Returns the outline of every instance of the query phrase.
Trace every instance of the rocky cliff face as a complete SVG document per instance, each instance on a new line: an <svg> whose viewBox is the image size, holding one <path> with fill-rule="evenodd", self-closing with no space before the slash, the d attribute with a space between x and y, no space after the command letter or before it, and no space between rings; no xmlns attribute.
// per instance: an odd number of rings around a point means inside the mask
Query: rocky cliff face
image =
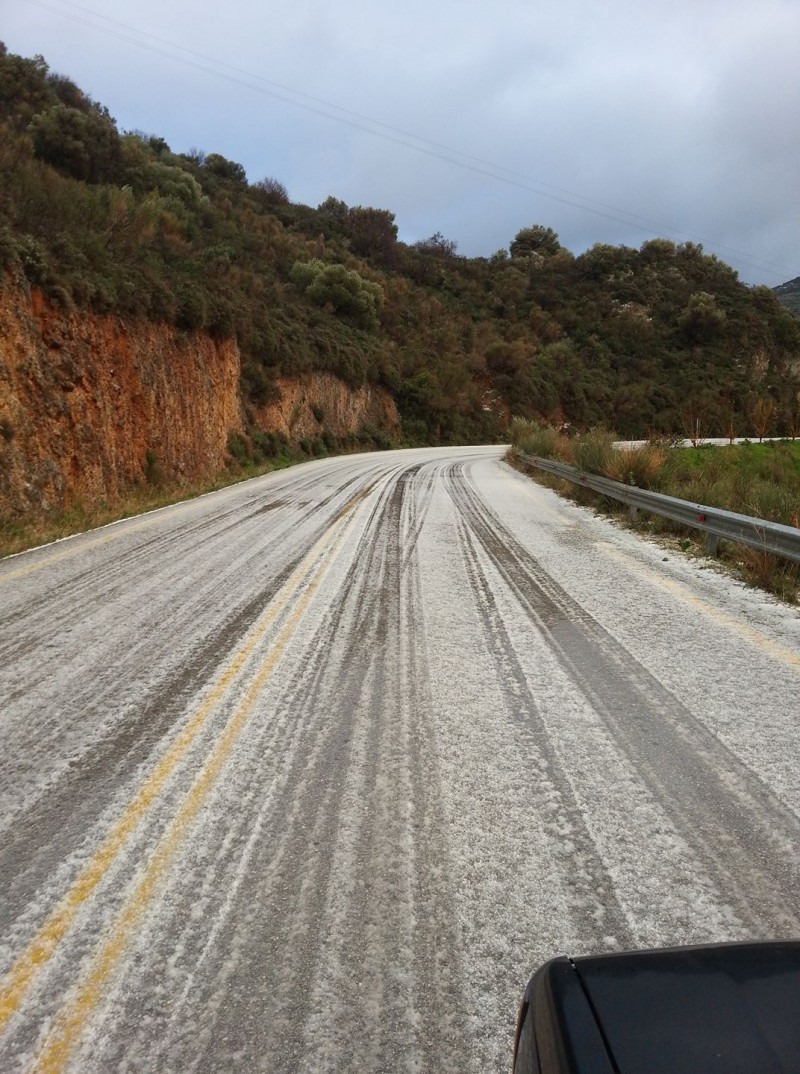
<svg viewBox="0 0 800 1074"><path fill-rule="evenodd" d="M210 477L226 468L228 435L245 431L244 409L239 387L240 359L235 342L216 342L204 335L179 333L169 327L135 319L63 312L21 284L8 284L0 290L0 518L34 518L78 502L87 505L113 500L135 483L157 480L171 486ZM368 425L394 436L400 428L392 397L378 389L351 390L327 373L279 381L280 400L249 415L261 429L282 434L291 441L318 436L323 427L337 437L357 435Z"/></svg>
<svg viewBox="0 0 800 1074"><path fill-rule="evenodd" d="M400 422L394 400L385 390L368 385L355 389L350 388L338 378L328 373L315 373L292 377L285 377L278 382L279 399L254 410L255 424L260 428L282 435L292 443L302 438L318 438L325 430L337 439L380 432L392 439L400 435Z"/></svg>
<svg viewBox="0 0 800 1074"><path fill-rule="evenodd" d="M54 308L38 293L19 287L0 290L0 513L6 517L37 515L75 502L92 503L103 499L112 500L133 483L158 478L169 484L207 476L224 467L228 434L243 427L239 394L239 355L232 342L218 343L199 335L180 336L164 326L112 317L68 314Z"/></svg>

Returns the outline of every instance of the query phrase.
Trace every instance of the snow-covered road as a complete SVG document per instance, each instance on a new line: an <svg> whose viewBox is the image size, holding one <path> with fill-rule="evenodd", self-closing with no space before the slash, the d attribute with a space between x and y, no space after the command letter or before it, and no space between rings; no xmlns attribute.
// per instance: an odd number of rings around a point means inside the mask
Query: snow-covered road
<svg viewBox="0 0 800 1074"><path fill-rule="evenodd" d="M552 955L664 944L800 935L800 617L793 611L567 503L506 466L495 447L390 452L313 462L1 562L0 570L0 1071L165 1072L504 1071L509 1067L516 1005L531 969Z"/></svg>

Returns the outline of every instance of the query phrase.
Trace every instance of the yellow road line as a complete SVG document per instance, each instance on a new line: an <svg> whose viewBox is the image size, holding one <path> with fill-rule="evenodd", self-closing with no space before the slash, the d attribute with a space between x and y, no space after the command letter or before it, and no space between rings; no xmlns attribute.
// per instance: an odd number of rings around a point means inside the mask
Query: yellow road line
<svg viewBox="0 0 800 1074"><path fill-rule="evenodd" d="M118 915L111 932L94 958L88 975L75 998L57 1017L55 1025L33 1069L38 1074L56 1074L64 1069L72 1046L78 1038L86 1021L101 998L103 986L123 954L161 878L186 833L187 827L196 816L240 734L260 693L290 641L311 599L325 575L352 522L352 519L329 550L290 617L285 624L262 666L205 764L198 774L178 813L158 845L134 891Z"/></svg>
<svg viewBox="0 0 800 1074"><path fill-rule="evenodd" d="M637 561L635 574L645 576L654 584L673 595L685 604L701 610L713 620L754 645L775 659L794 668L800 668L800 654L774 641L757 629L746 624L719 609L692 593L683 585L661 575ZM602 542L602 549L611 558L621 563L630 569L630 557L621 552L606 542ZM545 508L540 507L540 511L549 515L555 520L566 526L571 524ZM530 499L535 501L536 497L523 487L520 491Z"/></svg>
<svg viewBox="0 0 800 1074"><path fill-rule="evenodd" d="M241 670L245 663L282 611L290 598L312 573L319 558L334 541L341 515L294 571L244 644L216 682L211 691L126 808L97 852L85 867L60 903L47 919L22 954L18 957L0 988L0 1031L19 1007L36 973L47 964L81 908L105 876L126 842L138 825L208 720L212 711ZM349 503L352 508L362 498L360 494Z"/></svg>
<svg viewBox="0 0 800 1074"><path fill-rule="evenodd" d="M566 513L561 513L549 507L545 507L542 502L542 498L529 490L528 486L532 484L535 489L551 493L555 496L559 496L555 491L547 486L538 483L515 470L514 474L520 481L516 490L534 503L537 507L539 516L547 516L551 521L556 522L563 527L569 529L574 528L578 520L567 518ZM515 479L510 475L503 474L512 483ZM575 504L571 506L579 506Z"/></svg>
<svg viewBox="0 0 800 1074"><path fill-rule="evenodd" d="M721 626L754 645L773 658L792 667L800 669L800 654L776 642L757 629L726 613L693 593L683 584L661 575L637 561L634 576L644 575L655 585L671 594L683 603L702 612ZM630 567L630 558L608 544L603 544L603 551L616 561Z"/></svg>

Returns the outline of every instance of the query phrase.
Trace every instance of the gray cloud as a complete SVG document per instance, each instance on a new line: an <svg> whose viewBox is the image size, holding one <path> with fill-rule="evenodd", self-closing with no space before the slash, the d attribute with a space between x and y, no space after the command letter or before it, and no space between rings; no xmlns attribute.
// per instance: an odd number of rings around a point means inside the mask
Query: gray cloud
<svg viewBox="0 0 800 1074"><path fill-rule="evenodd" d="M41 51L53 69L66 73L110 108L122 127L157 131L178 151L198 146L242 162L252 180L270 174L284 182L293 198L314 205L330 195L395 211L402 237L411 242L441 229L468 255L489 255L533 221L553 226L576 254L597 241L638 246L655 232L698 241L736 267L744 281L774 284L800 273L797 198L800 152L796 129L800 106L800 6L792 0L537 0L481 0L408 0L403 6L344 0L335 6L312 0L235 1L229 4L111 0L104 7L55 1L6 0L3 34L10 49L28 55ZM350 121L344 124L271 95L258 75L517 173L512 184L482 173L495 169L458 157L467 168L410 147L358 129L369 124L321 105L312 106ZM179 52L161 42L174 42L252 75L238 75ZM101 24L147 45L145 49L95 30ZM101 18L123 22L160 40L135 35ZM414 141L384 129L392 139Z"/></svg>

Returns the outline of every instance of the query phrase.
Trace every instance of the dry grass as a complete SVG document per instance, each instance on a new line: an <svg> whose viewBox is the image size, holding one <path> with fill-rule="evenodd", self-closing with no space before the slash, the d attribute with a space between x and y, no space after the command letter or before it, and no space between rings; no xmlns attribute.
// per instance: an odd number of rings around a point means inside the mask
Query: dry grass
<svg viewBox="0 0 800 1074"><path fill-rule="evenodd" d="M603 472L606 476L619 482L633 486L652 489L660 488L660 476L663 472L667 456L667 450L659 445L648 445L643 448L626 448L612 452Z"/></svg>
<svg viewBox="0 0 800 1074"><path fill-rule="evenodd" d="M787 525L800 525L800 442L783 442L723 447L671 448L663 442L653 441L640 448L613 449L614 434L597 429L568 440L554 430L519 421L512 428L513 447L525 453L557 458L588 472L599 473L621 483ZM800 594L800 566L754 549L721 542L719 559L747 582L765 589L785 600L795 602ZM701 548L696 532L660 518L641 516L633 525L654 534L678 535L687 550ZM620 505L572 484L552 481L540 472L535 478L580 502L593 505L623 518Z"/></svg>

